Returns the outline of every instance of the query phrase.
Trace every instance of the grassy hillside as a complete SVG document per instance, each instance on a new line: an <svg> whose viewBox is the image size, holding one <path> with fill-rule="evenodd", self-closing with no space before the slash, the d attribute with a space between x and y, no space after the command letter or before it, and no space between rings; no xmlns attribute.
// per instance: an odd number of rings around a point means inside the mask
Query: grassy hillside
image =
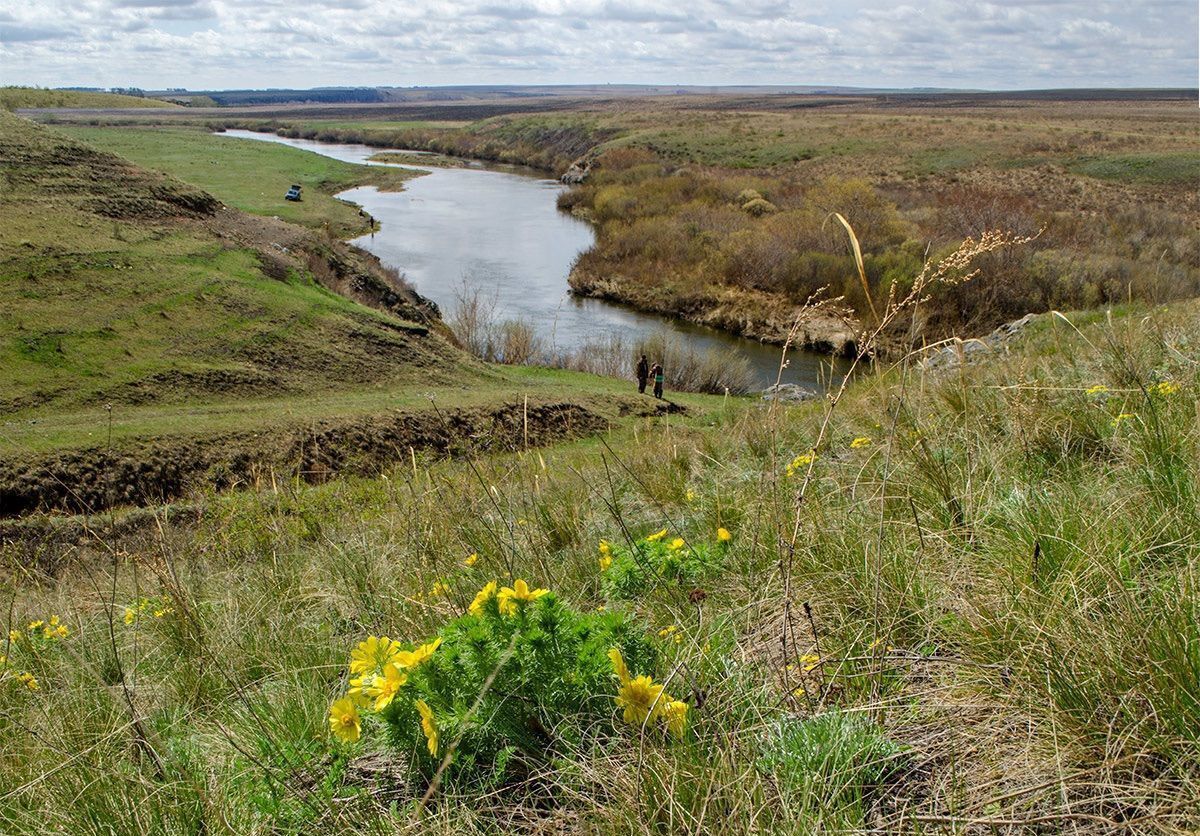
<svg viewBox="0 0 1200 836"><path fill-rule="evenodd" d="M25 108L178 108L175 104L156 99L107 93L8 86L0 88L0 110L12 110Z"/></svg>
<svg viewBox="0 0 1200 836"><path fill-rule="evenodd" d="M372 184L384 189L399 189L404 181L420 174L414 170L355 165L281 145L222 136L197 128L99 128L62 125L57 129L77 139L130 160L142 167L162 171L204 189L228 205L258 215L274 216L289 222L330 231L341 238L369 230L369 220L361 216L355 206L333 199L333 194L358 185ZM304 187L302 202L285 201L284 194L293 182Z"/></svg>
<svg viewBox="0 0 1200 836"><path fill-rule="evenodd" d="M8 185L0 201L0 302L6 313L0 325L0 363L5 411L25 417L109 403L118 405L343 388L384 381L447 380L464 359L442 339L429 334L417 299L376 266L333 241L277 221L255 218L224 207L208 193L167 176L136 168L126 161L16 117L1 114L0 169ZM382 311L362 306L333 291L344 285L359 286L362 299L373 295Z"/></svg>
<svg viewBox="0 0 1200 836"><path fill-rule="evenodd" d="M602 437L538 451L433 464L418 455L376 478L231 494L208 502L201 517L133 531L94 520L83 545L67 551L52 534L8 547L23 568L61 553L60 574L14 582L5 700L0 705L0 823L11 832L466 833L753 833L1176 834L1200 828L1200 544L1197 311L1194 306L1037 321L1019 340L980 362L937 372L906 364L859 381L841 399L783 409L709 399L691 417L635 421ZM429 654L380 684L359 642L382 635ZM659 685L683 711L637 714L637 702ZM476 596L496 579L509 597ZM518 578L550 593L520 597ZM607 653L617 646L630 679Z"/></svg>

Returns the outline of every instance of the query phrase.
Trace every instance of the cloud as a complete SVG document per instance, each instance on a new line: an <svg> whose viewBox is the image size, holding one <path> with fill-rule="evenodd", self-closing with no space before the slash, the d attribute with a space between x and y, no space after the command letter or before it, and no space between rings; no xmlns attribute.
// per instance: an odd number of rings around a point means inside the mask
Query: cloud
<svg viewBox="0 0 1200 836"><path fill-rule="evenodd" d="M23 0L0 15L0 73L3 83L207 87L533 83L794 84L1011 88L1070 86L1188 86L1195 85L1197 13L1195 0L905 0L659 0L405 0L67 0Z"/></svg>

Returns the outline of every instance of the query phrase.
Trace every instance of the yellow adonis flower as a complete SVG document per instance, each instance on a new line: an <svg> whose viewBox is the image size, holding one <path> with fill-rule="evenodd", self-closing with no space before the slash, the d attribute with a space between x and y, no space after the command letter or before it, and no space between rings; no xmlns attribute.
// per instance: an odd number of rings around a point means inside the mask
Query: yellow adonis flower
<svg viewBox="0 0 1200 836"><path fill-rule="evenodd" d="M717 541L724 543L729 542L732 538L731 534L725 527L719 527L716 532Z"/></svg>
<svg viewBox="0 0 1200 836"><path fill-rule="evenodd" d="M408 681L408 674L403 672L394 664L390 664L385 667L382 675L375 677L373 682L370 686L363 689L366 695L374 698L374 711L381 711L391 703L401 688Z"/></svg>
<svg viewBox="0 0 1200 836"><path fill-rule="evenodd" d="M400 651L398 643L385 636L380 638L372 635L365 640L359 643L352 653L349 669L352 674L374 673L381 671L384 667L393 662Z"/></svg>
<svg viewBox="0 0 1200 836"><path fill-rule="evenodd" d="M437 756L439 737L438 730L433 712L424 700L418 699L414 703L420 715L422 730L427 740L427 748L431 756Z"/></svg>
<svg viewBox="0 0 1200 836"><path fill-rule="evenodd" d="M656 542L663 539L668 534L668 529L665 528L648 536L645 539L646 542Z"/></svg>
<svg viewBox="0 0 1200 836"><path fill-rule="evenodd" d="M350 687L347 692L346 696L360 708L369 708L372 704L372 697L366 692L374 686L375 681L378 677L373 674L365 674L358 677L352 677L349 681Z"/></svg>
<svg viewBox="0 0 1200 836"><path fill-rule="evenodd" d="M696 493L692 490L686 490L685 497L687 502L690 503L694 502L696 498Z"/></svg>
<svg viewBox="0 0 1200 836"><path fill-rule="evenodd" d="M477 553L471 553L464 561L464 565L468 567L474 567L478 561L479 557Z"/></svg>
<svg viewBox="0 0 1200 836"><path fill-rule="evenodd" d="M127 625L131 625L136 619L136 613L134 609L130 607L126 607L124 614L124 623Z"/></svg>
<svg viewBox="0 0 1200 836"><path fill-rule="evenodd" d="M1180 388L1179 384L1173 381L1167 380L1158 383L1149 387L1149 392L1162 396L1169 396L1178 392Z"/></svg>
<svg viewBox="0 0 1200 836"><path fill-rule="evenodd" d="M548 593L549 589L531 589L525 581L521 579L514 580L513 587L502 587L497 595L500 612L504 615L509 616L515 615L518 610L517 600L528 603L534 601Z"/></svg>
<svg viewBox="0 0 1200 836"><path fill-rule="evenodd" d="M401 668L415 668L429 660L443 641L440 637L431 642L420 646L411 651L401 651L396 655L395 664Z"/></svg>
<svg viewBox="0 0 1200 836"><path fill-rule="evenodd" d="M858 449L872 445L872 440L868 437L856 437L851 441L850 446L851 449Z"/></svg>
<svg viewBox="0 0 1200 836"><path fill-rule="evenodd" d="M28 630L32 631L36 630L41 627L46 623L42 620L31 621L28 625Z"/></svg>
<svg viewBox="0 0 1200 836"><path fill-rule="evenodd" d="M665 705L662 710L662 716L670 734L677 738L682 738L686 726L687 711L689 707L687 703L671 699L664 694Z"/></svg>
<svg viewBox="0 0 1200 836"><path fill-rule="evenodd" d="M684 538L675 538L668 544L667 548L671 551L678 551L684 547L685 543Z"/></svg>
<svg viewBox="0 0 1200 836"><path fill-rule="evenodd" d="M621 685L615 700L618 707L623 709L623 718L625 722L639 726L657 717L660 707L663 686L655 683L650 676L631 677L619 649L613 647L608 654Z"/></svg>
<svg viewBox="0 0 1200 836"><path fill-rule="evenodd" d="M17 675L17 679L30 690L35 691L39 689L39 684L34 675L28 672L23 672Z"/></svg>
<svg viewBox="0 0 1200 836"><path fill-rule="evenodd" d="M611 546L608 541L603 539L599 541L598 550L601 555L611 555Z"/></svg>
<svg viewBox="0 0 1200 836"><path fill-rule="evenodd" d="M449 593L450 587L445 583L441 581L437 581L433 585L429 593L431 598L443 597Z"/></svg>
<svg viewBox="0 0 1200 836"><path fill-rule="evenodd" d="M361 734L361 720L356 705L350 697L344 697L331 704L329 715L329 725L333 735L344 742L353 742L358 740Z"/></svg>
<svg viewBox="0 0 1200 836"><path fill-rule="evenodd" d="M486 602L496 595L498 583L494 580L488 582L476 595L469 606L469 612L473 615L481 615Z"/></svg>
<svg viewBox="0 0 1200 836"><path fill-rule="evenodd" d="M613 558L607 554L603 554L598 560L599 568L601 572L607 571L613 563Z"/></svg>

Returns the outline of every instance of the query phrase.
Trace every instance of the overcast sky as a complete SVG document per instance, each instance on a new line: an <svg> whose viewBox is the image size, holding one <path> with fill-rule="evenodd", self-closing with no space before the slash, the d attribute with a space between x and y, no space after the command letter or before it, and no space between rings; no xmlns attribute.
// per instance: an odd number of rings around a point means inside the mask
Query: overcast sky
<svg viewBox="0 0 1200 836"><path fill-rule="evenodd" d="M423 0L0 0L0 84L215 88L512 83L797 84L1011 88L1093 86L1196 86L1198 54L1197 0L1011 0L993 3L950 0L904 3L846 0L487 0L474 2Z"/></svg>

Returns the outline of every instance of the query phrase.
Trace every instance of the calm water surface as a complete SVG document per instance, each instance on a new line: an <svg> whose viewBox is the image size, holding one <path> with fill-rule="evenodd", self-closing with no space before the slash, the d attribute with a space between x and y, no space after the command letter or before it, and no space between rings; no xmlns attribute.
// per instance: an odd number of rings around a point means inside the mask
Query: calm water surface
<svg viewBox="0 0 1200 836"><path fill-rule="evenodd" d="M352 242L400 270L421 294L435 301L448 316L464 283L494 299L501 318L520 318L530 323L547 347L572 350L618 335L630 342L666 331L700 350L715 349L732 350L749 360L761 388L775 382L780 356L779 348L663 316L639 312L617 304L573 296L568 292L567 277L575 257L594 243L592 226L556 209L556 200L564 185L519 167L471 165L461 168L427 168L427 175L407 181L402 192L381 192L373 187L354 188L338 195L359 205L381 223L380 231ZM368 158L384 150L363 145L325 143L233 129L226 136L282 143L351 163L370 164ZM830 376L830 357L793 351L783 380L815 389L823 388Z"/></svg>

